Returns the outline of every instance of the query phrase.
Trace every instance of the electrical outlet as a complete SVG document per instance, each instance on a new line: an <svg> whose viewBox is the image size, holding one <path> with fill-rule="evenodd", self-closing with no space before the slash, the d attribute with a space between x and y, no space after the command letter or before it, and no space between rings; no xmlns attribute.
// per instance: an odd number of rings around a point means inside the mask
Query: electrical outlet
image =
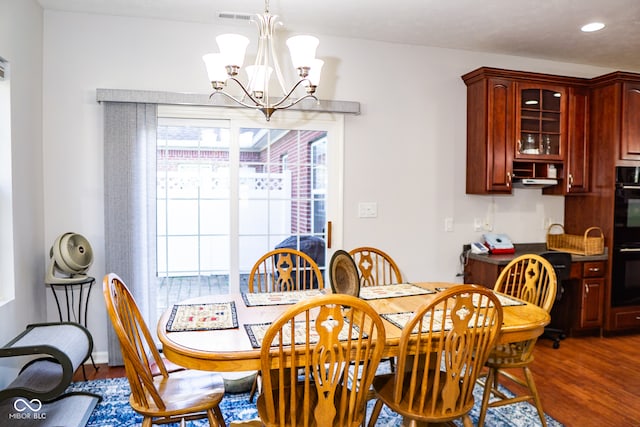
<svg viewBox="0 0 640 427"><path fill-rule="evenodd" d="M454 222L453 218L449 217L445 218L445 227L444 225L445 232L453 232L454 226Z"/></svg>
<svg viewBox="0 0 640 427"><path fill-rule="evenodd" d="M483 230L483 222L481 218L474 218L474 223L473 228L474 226L474 231L479 232Z"/></svg>

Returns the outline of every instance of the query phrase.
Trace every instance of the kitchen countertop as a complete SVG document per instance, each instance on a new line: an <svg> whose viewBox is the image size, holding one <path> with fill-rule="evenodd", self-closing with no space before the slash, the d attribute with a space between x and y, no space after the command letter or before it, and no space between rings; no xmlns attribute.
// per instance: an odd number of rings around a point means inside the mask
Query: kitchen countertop
<svg viewBox="0 0 640 427"><path fill-rule="evenodd" d="M514 244L516 252L511 254L474 254L469 251L467 258L498 265L505 265L518 256L531 253L538 254L547 251L546 243L525 243L521 244ZM602 261L608 260L608 251L606 247L604 249L604 253L599 255L580 255L572 254L572 261L577 262Z"/></svg>

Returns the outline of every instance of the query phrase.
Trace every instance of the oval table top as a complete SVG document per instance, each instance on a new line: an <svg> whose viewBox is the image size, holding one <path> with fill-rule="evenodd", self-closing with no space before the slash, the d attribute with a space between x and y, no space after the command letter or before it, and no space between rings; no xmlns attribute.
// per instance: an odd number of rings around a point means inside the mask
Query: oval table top
<svg viewBox="0 0 640 427"><path fill-rule="evenodd" d="M234 301L237 316L238 328L227 329L169 332L167 328L173 307L165 311L158 322L157 332L163 347L163 354L174 363L192 369L228 372L260 370L260 348L254 348L245 327L246 324L271 323L291 305L247 306L241 294L219 294L195 298L180 302L180 304L199 304L229 302ZM499 342L514 342L539 337L550 320L550 315L544 310L532 304L521 302L517 305L503 305L503 325ZM435 293L425 295L397 296L367 300L380 314L413 311L433 297ZM385 319L386 345L383 357L398 356L398 345L402 329ZM458 285L453 283L423 282L412 284L431 291ZM323 291L330 294L330 288Z"/></svg>

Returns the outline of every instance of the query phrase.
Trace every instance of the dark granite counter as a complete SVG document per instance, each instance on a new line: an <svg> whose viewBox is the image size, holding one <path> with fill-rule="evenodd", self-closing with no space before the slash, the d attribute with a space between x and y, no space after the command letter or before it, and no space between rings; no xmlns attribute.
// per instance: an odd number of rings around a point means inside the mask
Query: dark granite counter
<svg viewBox="0 0 640 427"><path fill-rule="evenodd" d="M538 254L547 251L546 243L524 243L522 244L514 244L516 252L512 254L474 254L469 251L468 258L497 265L505 265L518 256L531 253ZM576 262L603 261L608 261L608 248L604 247L604 253L599 255L580 255L572 254L572 260Z"/></svg>

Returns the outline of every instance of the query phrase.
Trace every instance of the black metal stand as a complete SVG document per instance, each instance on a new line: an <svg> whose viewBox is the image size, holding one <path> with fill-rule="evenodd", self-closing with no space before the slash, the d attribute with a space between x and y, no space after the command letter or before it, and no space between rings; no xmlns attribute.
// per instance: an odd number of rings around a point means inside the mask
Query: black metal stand
<svg viewBox="0 0 640 427"><path fill-rule="evenodd" d="M47 283L51 288L58 310L60 322L64 322L60 301L56 292L57 287L59 290L64 289L64 293L66 305L66 321L77 323L87 328L87 312L90 293L95 281L95 277L88 277L82 281L69 283ZM93 367L97 372L98 368L91 354L89 356ZM87 380L84 364L82 366L84 379ZM76 297L77 299L77 311L75 310L76 306ZM86 294L84 291L86 287Z"/></svg>

